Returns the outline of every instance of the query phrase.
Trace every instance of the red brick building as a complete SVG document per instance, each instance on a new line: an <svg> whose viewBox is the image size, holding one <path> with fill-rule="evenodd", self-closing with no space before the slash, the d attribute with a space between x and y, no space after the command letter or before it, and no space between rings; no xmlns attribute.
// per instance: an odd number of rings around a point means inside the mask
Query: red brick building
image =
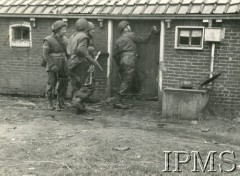
<svg viewBox="0 0 240 176"><path fill-rule="evenodd" d="M127 19L131 22L133 30L142 35L146 33L153 24L160 29L160 34L144 45L140 45L139 50L140 57L138 66L142 83L142 95L149 97L154 97L160 95L165 87L169 86L173 87L177 87L182 80L188 80L193 82L195 86L198 86L204 81L214 74L221 72L221 76L215 81L213 90L211 93L211 102L220 107L238 110L240 106L240 61L239 57L240 37L240 18L239 14L240 0L110 0L57 0L53 1L47 0L2 0L0 3L0 43L2 43L0 49L0 93L9 93L43 95L45 90L46 74L45 69L40 67L42 50L42 44L43 38L51 33L51 25L55 20L62 19L68 23L68 37L74 32L74 24L77 18L83 17L95 23L96 27L95 36L95 42L97 50L107 51L110 53L110 57L100 61L104 68L104 72L97 71L97 90L94 94L100 98L114 94L118 87L119 81L115 66L112 57L113 44L118 35L117 26L118 22L123 19Z"/></svg>

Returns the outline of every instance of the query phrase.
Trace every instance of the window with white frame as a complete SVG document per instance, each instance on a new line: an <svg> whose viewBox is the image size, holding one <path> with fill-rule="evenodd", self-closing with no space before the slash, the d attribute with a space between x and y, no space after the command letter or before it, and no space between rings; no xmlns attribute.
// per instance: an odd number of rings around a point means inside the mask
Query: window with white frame
<svg viewBox="0 0 240 176"><path fill-rule="evenodd" d="M204 27L198 26L194 27L190 26L176 26L175 33L175 49L189 49L202 50L203 48L204 29Z"/></svg>
<svg viewBox="0 0 240 176"><path fill-rule="evenodd" d="M32 45L31 28L31 27L30 23L24 22L23 23L19 23L10 25L9 29L9 33L10 47L31 47Z"/></svg>

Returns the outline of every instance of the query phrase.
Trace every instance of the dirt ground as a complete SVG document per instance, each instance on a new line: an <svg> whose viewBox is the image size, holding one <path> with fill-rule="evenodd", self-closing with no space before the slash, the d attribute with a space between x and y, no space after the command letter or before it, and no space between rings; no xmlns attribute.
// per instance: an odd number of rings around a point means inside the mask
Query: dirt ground
<svg viewBox="0 0 240 176"><path fill-rule="evenodd" d="M206 113L201 121L194 122L189 120L185 120L163 119L156 101L136 101L131 109L125 110L113 109L111 104L105 102L101 102L93 104L87 104L88 112L82 115L75 115L71 109L59 112L55 111L49 111L45 109L45 99L41 98L29 98L4 96L0 96L0 175L8 176L61 176L66 175L70 176L93 175L158 175L240 175L239 164L240 166L240 121L237 117L227 118L220 114L216 114ZM206 173L201 172L196 173L190 172L193 168L193 162L191 159L188 164L184 164L180 166L182 172L163 172L165 165L165 156L164 151L185 151L189 153L192 151L199 151L204 161L207 156L209 151L216 151L215 166L216 172ZM218 166L222 163L225 170L231 168L231 163L224 163L220 160L219 154L224 151L233 151L235 154L235 160L230 154L226 157L233 160L237 167L235 171L230 173L225 172L221 173ZM170 170L174 170L174 154L170 154ZM184 156L180 156L180 160L184 160ZM95 120L87 120L90 117Z"/></svg>

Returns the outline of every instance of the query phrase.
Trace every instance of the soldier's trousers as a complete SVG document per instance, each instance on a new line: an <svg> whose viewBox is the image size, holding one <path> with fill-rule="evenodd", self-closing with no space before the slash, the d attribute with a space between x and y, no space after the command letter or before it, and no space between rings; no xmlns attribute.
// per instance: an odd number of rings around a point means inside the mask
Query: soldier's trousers
<svg viewBox="0 0 240 176"><path fill-rule="evenodd" d="M122 97L124 97L128 91L132 88L136 91L139 91L140 87L140 82L138 74L136 68L136 60L137 58L135 53L124 53L126 54L122 54L121 59L120 68L119 72L121 77L121 82L120 86L119 95Z"/></svg>
<svg viewBox="0 0 240 176"><path fill-rule="evenodd" d="M58 94L57 95L58 100L63 100L66 96L67 89L68 85L68 74L65 73L64 69L59 69L59 71L57 72L48 71L48 79L47 83L46 94L48 99L53 99L54 94Z"/></svg>
<svg viewBox="0 0 240 176"><path fill-rule="evenodd" d="M71 70L70 71L70 76L72 88L73 89L72 94L72 104L74 107L78 107L81 104L94 93L95 87L93 82L93 84L85 85L85 82L87 78L89 73L87 71L89 67L89 64L85 62L81 62L83 63L77 65Z"/></svg>

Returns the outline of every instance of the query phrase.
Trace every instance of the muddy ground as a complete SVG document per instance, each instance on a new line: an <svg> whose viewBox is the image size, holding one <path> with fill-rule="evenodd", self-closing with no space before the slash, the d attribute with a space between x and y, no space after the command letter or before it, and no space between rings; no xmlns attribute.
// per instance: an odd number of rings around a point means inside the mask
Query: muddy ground
<svg viewBox="0 0 240 176"><path fill-rule="evenodd" d="M59 112L55 111L49 111L45 109L45 99L41 98L25 98L5 96L0 96L0 175L21 176L53 176L74 175L78 176L85 175L178 175L240 175L240 171L238 167L240 164L240 122L237 117L227 118L220 114L213 114L206 112L202 121L194 122L185 120L163 119L156 101L136 101L132 109L126 110L113 109L111 104L103 102L88 104L88 113L81 115L75 115L71 109ZM201 171L199 164L198 167L199 173L190 172L194 167L193 156L189 162L180 166L181 172L176 173L172 172L163 172L165 165L165 158L164 151L185 151L191 154L191 151L199 151L202 157L204 163L209 151L216 151L214 165L216 172L207 173L211 166L209 164L205 172ZM229 159L234 162L224 162L219 158L219 154L224 151L233 151L235 154L235 160L231 154L224 155L225 159ZM233 172L220 172L219 163L224 170L231 169L235 162L237 169ZM175 170L174 158L174 154L170 154L170 170ZM180 160L186 159L184 155L180 155ZM87 120L90 117L95 120Z"/></svg>

